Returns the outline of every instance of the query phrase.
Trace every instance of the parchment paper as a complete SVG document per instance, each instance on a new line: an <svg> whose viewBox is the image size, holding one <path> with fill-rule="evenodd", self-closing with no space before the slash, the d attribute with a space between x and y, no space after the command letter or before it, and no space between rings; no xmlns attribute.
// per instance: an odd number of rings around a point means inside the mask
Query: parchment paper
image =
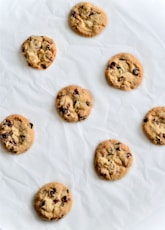
<svg viewBox="0 0 165 230"><path fill-rule="evenodd" d="M30 151L18 156L8 154L0 145L0 230L54 230L106 230L165 230L165 147L152 144L143 133L141 125L144 116L149 109L155 106L165 106L165 31L164 27L165 21L165 0L91 0L95 5L99 6L107 13L109 20L107 27L100 35L93 38L86 38L76 35L68 26L68 14L73 5L80 1L74 0L26 0L0 0L0 120L11 114L16 113L24 115L34 123L35 133L35 141ZM93 160L95 149L100 142L111 138L119 139L129 146L134 155L134 163L128 175L121 180L114 182L103 181L98 178L93 167ZM74 201L72 210L66 217L58 222L52 222L48 223L39 219L33 208L33 198L38 189L43 185L52 181L58 181L67 185L72 190ZM140 87L130 92L124 92L110 87L105 80L104 74L106 63L111 56L120 52L130 52L140 60L144 67L144 79ZM76 84L90 90L94 99L94 105L91 115L86 121L80 123L68 124L60 118L56 111L54 102L58 91L63 87L71 84ZM31 35L46 35L53 38L57 46L57 57L51 67L44 71L35 70L29 67L21 53L21 43Z"/></svg>

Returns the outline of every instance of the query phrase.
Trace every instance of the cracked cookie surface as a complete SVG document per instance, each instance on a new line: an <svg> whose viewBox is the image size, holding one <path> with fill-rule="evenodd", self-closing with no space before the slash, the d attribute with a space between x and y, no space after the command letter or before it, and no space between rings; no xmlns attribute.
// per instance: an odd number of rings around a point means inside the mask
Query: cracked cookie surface
<svg viewBox="0 0 165 230"><path fill-rule="evenodd" d="M104 11L98 7L90 3L86 2L81 2L77 4L72 8L72 9L69 16L69 24L73 31L83 36L90 37L96 36L96 35L100 34L107 24L107 17Z"/></svg>
<svg viewBox="0 0 165 230"><path fill-rule="evenodd" d="M98 175L107 180L109 180L113 181L121 178L126 175L126 174L129 170L131 166L133 161L133 157L131 152L128 146L117 140L108 140L101 142L98 146L95 152L95 158L94 162L96 171L97 171Z"/></svg>
<svg viewBox="0 0 165 230"><path fill-rule="evenodd" d="M89 115L91 111L93 104L93 100L91 95L89 91L78 86L71 85L64 88L59 91L57 96L56 99L56 107L59 114L63 119L69 122L75 122L85 120Z"/></svg>
<svg viewBox="0 0 165 230"><path fill-rule="evenodd" d="M49 221L52 220L56 220L56 221L64 217L70 210L72 206L72 197L71 193L68 188L64 185L60 183L54 182L47 184L40 188L36 195L35 194L34 203L34 207L40 217L44 219Z"/></svg>
<svg viewBox="0 0 165 230"><path fill-rule="evenodd" d="M44 70L42 69L47 69L52 63L53 62L56 55L56 46L53 40L53 39L50 38L45 36L30 36L22 45L22 53L24 57L25 57L28 64L30 66L37 69Z"/></svg>
<svg viewBox="0 0 165 230"><path fill-rule="evenodd" d="M106 68L105 75L107 80L110 85L116 88L127 91L137 88L141 83L143 78L143 68L141 64L138 60L138 59L133 56L133 55L126 53L121 53L114 56L109 60L107 65Z"/></svg>
<svg viewBox="0 0 165 230"><path fill-rule="evenodd" d="M165 145L165 107L156 107L154 108L153 108L149 111L148 112L145 116L145 117L143 121L143 129L148 138L155 144L158 145Z"/></svg>
<svg viewBox="0 0 165 230"><path fill-rule="evenodd" d="M21 115L16 114L8 116L5 120L4 120L1 122L0 127L0 139L3 144L8 151L14 154L18 154L22 153L26 151L30 148L33 143L34 139L34 128L32 123L26 118Z"/></svg>

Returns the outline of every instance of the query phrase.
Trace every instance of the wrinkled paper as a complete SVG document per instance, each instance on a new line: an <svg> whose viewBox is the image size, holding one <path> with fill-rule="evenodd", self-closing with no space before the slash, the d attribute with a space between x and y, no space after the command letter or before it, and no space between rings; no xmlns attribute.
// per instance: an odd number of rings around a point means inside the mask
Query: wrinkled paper
<svg viewBox="0 0 165 230"><path fill-rule="evenodd" d="M165 54L165 32L164 28L165 16L165 2L161 0L110 0L92 0L94 4L102 8L108 14L108 24L105 30L98 36L91 38L82 37L74 33L68 26L68 14L73 5L80 1L74 0L69 1L61 0L44 0L36 1L0 0L0 119L3 120L7 116L14 113L21 114L29 118L34 125L35 131L35 141L30 150L19 156L8 154L0 145L0 230L37 230L89 230L93 229L98 230L106 229L117 230L164 230L165 222L165 147L152 144L143 133L141 125L144 116L149 109L155 106L165 106L165 76L164 72ZM94 153L97 146L100 142L111 138L121 140L130 147L134 156L134 163L127 176L117 182L110 182L99 179L94 171L93 164ZM74 201L72 209L66 217L58 222L46 222L39 219L33 208L33 198L38 189L43 185L52 181L58 181L64 183L71 189ZM106 81L104 74L106 63L111 56L120 52L130 52L140 60L144 67L144 78L142 84L136 89L129 92L120 91L109 86ZM91 114L87 120L78 123L70 124L62 120L57 113L55 107L55 98L59 90L63 87L73 83L90 90L93 96L94 104ZM53 64L45 71L36 70L29 67L21 53L21 43L31 35L46 35L53 38L57 46L57 55Z"/></svg>

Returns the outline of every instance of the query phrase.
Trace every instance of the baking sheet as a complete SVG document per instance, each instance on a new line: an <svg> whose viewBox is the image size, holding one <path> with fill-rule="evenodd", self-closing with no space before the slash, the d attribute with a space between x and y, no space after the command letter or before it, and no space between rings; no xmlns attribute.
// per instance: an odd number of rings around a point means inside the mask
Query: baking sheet
<svg viewBox="0 0 165 230"><path fill-rule="evenodd" d="M0 0L0 119L3 120L7 116L14 113L22 114L27 117L34 123L35 131L35 142L29 151L19 156L14 156L6 153L0 145L0 230L32 230L51 230L55 229L62 230L99 230L103 229L120 230L126 229L131 230L155 229L164 230L165 220L164 216L165 212L165 147L152 145L142 132L141 123L146 112L152 107L165 104L164 82L165 46L165 32L164 28L165 18L165 2L161 0L110 0L92 0L94 4L101 7L108 14L109 22L106 28L100 35L93 38L84 38L73 33L68 26L67 20L68 14L73 5L80 1L74 0L44 0L36 1ZM127 144L131 149L134 155L134 163L128 175L120 181L112 182L103 181L98 178L93 168L93 159L96 146L102 141L111 138L116 138ZM32 202L34 194L42 185L52 181L59 181L67 185L73 193L74 201L71 212L63 219L58 222L47 223L39 219L34 212ZM105 66L109 58L119 52L129 52L137 56L142 63L145 71L144 79L140 87L130 92L125 92L114 89L107 85L104 75ZM90 90L94 99L94 106L90 117L84 122L73 124L68 124L59 117L54 106L54 100L59 89L70 84L77 84ZM35 70L27 66L20 49L21 44L29 35L47 35L54 39L57 45L57 57L51 67L44 71Z"/></svg>

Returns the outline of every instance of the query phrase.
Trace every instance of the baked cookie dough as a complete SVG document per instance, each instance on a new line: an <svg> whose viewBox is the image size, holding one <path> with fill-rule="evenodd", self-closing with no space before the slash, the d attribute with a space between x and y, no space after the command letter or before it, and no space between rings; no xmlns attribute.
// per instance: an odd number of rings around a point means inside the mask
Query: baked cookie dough
<svg viewBox="0 0 165 230"><path fill-rule="evenodd" d="M37 69L44 70L42 69L47 69L52 63L53 62L56 55L56 46L53 40L53 39L50 38L45 36L30 36L22 45L22 53L24 57L25 57L28 64L30 66Z"/></svg>
<svg viewBox="0 0 165 230"><path fill-rule="evenodd" d="M91 3L87 2L81 2L77 4L72 8L72 9L69 16L69 24L73 31L74 31L80 35L88 37L92 37L97 35L101 33L104 28L106 27L107 23L107 17L105 12L101 9Z"/></svg>
<svg viewBox="0 0 165 230"><path fill-rule="evenodd" d="M39 216L44 219L49 221L52 220L56 220L56 221L64 217L70 210L72 206L72 197L71 193L68 188L64 185L60 183L54 182L47 184L40 188L36 195L35 194L34 203L34 207Z"/></svg>
<svg viewBox="0 0 165 230"><path fill-rule="evenodd" d="M70 85L60 90L56 98L56 107L59 114L63 119L69 122L74 122L81 121L87 118L89 115L91 111L93 104L93 100L91 95L89 91L80 87L81 86Z"/></svg>
<svg viewBox="0 0 165 230"><path fill-rule="evenodd" d="M133 157L131 152L128 146L117 140L106 140L99 144L95 152L95 157L94 162L96 171L100 177L101 176L104 179L113 181L121 178L126 175L129 170L131 166L133 161Z"/></svg>
<svg viewBox="0 0 165 230"><path fill-rule="evenodd" d="M137 88L141 83L143 78L143 68L139 60L132 55L127 53L119 53L111 58L108 62L107 66L106 67L105 75L107 80L110 85L116 88L127 91Z"/></svg>
<svg viewBox="0 0 165 230"><path fill-rule="evenodd" d="M26 151L30 148L33 143L34 139L34 128L32 123L26 118L21 115L15 114L9 116L2 121L0 125L0 139L2 143L3 143L5 147L9 152L14 154L18 154L22 153Z"/></svg>
<svg viewBox="0 0 165 230"><path fill-rule="evenodd" d="M165 145L165 107L157 107L153 108L146 114L144 119L143 122L143 128L144 132L147 136L154 144L159 145Z"/></svg>

